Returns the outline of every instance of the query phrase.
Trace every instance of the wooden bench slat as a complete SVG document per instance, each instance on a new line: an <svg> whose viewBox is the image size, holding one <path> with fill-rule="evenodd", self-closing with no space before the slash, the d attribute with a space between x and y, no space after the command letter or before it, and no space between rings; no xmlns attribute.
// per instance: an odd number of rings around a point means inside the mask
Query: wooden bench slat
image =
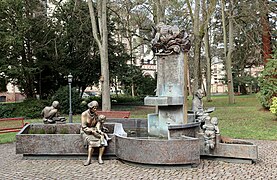
<svg viewBox="0 0 277 180"><path fill-rule="evenodd" d="M14 121L12 120L16 121L23 120L24 122L24 118L20 118L22 117L18 118L1 118L0 121Z"/></svg>
<svg viewBox="0 0 277 180"><path fill-rule="evenodd" d="M0 133L17 132L21 130L26 124L27 124L29 123L24 123L24 119L23 117L20 117L16 118L4 118L0 119Z"/></svg>
<svg viewBox="0 0 277 180"><path fill-rule="evenodd" d="M0 131L4 131L18 129L20 129L25 126L20 127L22 126L19 127L15 127L7 128L1 128Z"/></svg>
<svg viewBox="0 0 277 180"><path fill-rule="evenodd" d="M12 129L10 130L3 130L5 131L0 130L0 134L5 133L14 132L18 132L22 129Z"/></svg>
<svg viewBox="0 0 277 180"><path fill-rule="evenodd" d="M130 111L98 111L96 112L100 115L101 114L106 116L106 118L129 118L130 116Z"/></svg>

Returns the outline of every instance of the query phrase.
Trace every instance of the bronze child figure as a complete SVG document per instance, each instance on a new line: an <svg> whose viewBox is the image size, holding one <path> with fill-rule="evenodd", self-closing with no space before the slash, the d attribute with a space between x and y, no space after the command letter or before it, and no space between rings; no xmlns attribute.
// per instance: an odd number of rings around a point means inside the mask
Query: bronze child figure
<svg viewBox="0 0 277 180"><path fill-rule="evenodd" d="M101 144L103 145L105 144L105 140L108 141L112 139L108 137L107 133L104 133L110 131L105 127L103 125L106 119L107 118L103 115L100 115L98 116L99 120L97 124L96 123L97 133L99 133L101 137L100 138Z"/></svg>

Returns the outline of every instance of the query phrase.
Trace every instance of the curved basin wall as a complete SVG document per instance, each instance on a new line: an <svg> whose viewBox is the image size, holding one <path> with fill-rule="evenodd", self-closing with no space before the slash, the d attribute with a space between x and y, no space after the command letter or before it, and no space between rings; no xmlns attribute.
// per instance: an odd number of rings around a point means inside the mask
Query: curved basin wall
<svg viewBox="0 0 277 180"><path fill-rule="evenodd" d="M171 165L176 164L174 165L189 164L200 164L200 144L199 139L195 138L173 139L169 140L154 138L137 138L125 137L116 135L115 138L116 152L116 156L121 159L124 160L137 163L163 165Z"/></svg>

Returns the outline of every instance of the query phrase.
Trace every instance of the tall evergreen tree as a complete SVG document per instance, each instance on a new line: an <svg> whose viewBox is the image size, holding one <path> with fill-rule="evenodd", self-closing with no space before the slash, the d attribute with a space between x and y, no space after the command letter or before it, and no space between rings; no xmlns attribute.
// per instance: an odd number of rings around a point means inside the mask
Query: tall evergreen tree
<svg viewBox="0 0 277 180"><path fill-rule="evenodd" d="M0 72L2 72L7 80L16 84L17 84L28 98L34 97L38 90L37 87L38 82L36 78L40 71L38 61L39 52L45 51L45 47L52 43L48 41L52 33L48 26L49 26L50 21L46 18L44 6L39 0L5 0L0 2L0 16L1 20L0 29L0 35L1 63Z"/></svg>

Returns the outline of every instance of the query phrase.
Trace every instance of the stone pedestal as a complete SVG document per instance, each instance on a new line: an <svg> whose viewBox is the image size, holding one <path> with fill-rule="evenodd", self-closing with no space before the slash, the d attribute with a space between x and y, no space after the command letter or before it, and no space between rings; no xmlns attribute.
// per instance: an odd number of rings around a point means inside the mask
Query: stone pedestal
<svg viewBox="0 0 277 180"><path fill-rule="evenodd" d="M149 135L164 137L168 137L168 125L172 125L183 124L184 120L183 106L184 102L184 52L180 52L182 53L163 56L158 56L157 65L157 90L156 97L146 97L144 100L145 105L154 106L158 106L158 112L155 114L148 114L148 131Z"/></svg>

